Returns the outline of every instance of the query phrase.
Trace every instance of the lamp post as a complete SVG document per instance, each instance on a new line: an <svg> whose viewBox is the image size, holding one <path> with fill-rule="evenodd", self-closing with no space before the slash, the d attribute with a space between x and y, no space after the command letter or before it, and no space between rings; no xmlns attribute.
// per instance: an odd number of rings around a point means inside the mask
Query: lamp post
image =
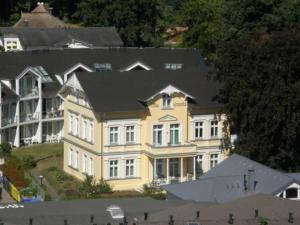
<svg viewBox="0 0 300 225"><path fill-rule="evenodd" d="M44 178L41 174L39 177L40 181L40 185L43 185L43 180Z"/></svg>

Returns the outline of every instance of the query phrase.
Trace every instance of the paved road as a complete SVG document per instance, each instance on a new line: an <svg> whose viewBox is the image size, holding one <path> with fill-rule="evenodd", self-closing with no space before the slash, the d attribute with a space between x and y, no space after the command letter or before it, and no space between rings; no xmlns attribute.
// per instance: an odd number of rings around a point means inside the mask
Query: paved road
<svg viewBox="0 0 300 225"><path fill-rule="evenodd" d="M60 199L59 195L58 194L54 188L50 185L48 181L44 178L43 181L43 183L46 188L48 192L51 197L51 200L54 201L59 201ZM36 181L39 181L40 180L39 176L42 174L35 168L30 171L31 175L35 178Z"/></svg>

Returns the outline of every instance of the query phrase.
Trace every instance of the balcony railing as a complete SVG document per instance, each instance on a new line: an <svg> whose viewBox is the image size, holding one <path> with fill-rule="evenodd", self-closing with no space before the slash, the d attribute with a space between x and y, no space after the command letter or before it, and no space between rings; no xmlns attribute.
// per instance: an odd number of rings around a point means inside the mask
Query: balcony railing
<svg viewBox="0 0 300 225"><path fill-rule="evenodd" d="M34 113L30 113L22 114L20 117L20 122L27 122L39 120L40 116L40 113L36 112Z"/></svg>
<svg viewBox="0 0 300 225"><path fill-rule="evenodd" d="M22 88L20 92L21 97L31 97L38 96L39 93L38 88Z"/></svg>
<svg viewBox="0 0 300 225"><path fill-rule="evenodd" d="M8 118L2 118L2 127L4 127L12 124L17 123L17 118L15 117L12 117Z"/></svg>
<svg viewBox="0 0 300 225"><path fill-rule="evenodd" d="M64 110L58 110L54 111L51 111L43 112L43 119L47 119L60 118L64 116Z"/></svg>

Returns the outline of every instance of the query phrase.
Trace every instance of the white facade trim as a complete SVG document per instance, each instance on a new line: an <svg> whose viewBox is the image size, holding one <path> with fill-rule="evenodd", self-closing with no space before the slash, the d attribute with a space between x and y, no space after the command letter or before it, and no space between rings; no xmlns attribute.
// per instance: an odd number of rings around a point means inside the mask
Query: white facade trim
<svg viewBox="0 0 300 225"><path fill-rule="evenodd" d="M132 70L137 67L142 67L144 69L150 71L148 70L152 70L152 68L146 65L139 61L138 61L133 64L129 66L124 69L120 70L120 72L123 72Z"/></svg>

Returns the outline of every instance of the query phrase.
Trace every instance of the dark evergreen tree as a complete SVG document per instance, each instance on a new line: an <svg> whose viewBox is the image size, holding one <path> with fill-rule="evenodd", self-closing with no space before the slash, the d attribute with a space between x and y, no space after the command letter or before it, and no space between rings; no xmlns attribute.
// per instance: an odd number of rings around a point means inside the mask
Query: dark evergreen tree
<svg viewBox="0 0 300 225"><path fill-rule="evenodd" d="M236 152L275 168L291 171L300 171L300 30L296 29L286 29L286 30L269 33L253 35L247 35L222 45L218 51L218 59L216 63L217 78L224 82L224 87L219 96L219 100L224 103L231 123L239 137L236 146Z"/></svg>

